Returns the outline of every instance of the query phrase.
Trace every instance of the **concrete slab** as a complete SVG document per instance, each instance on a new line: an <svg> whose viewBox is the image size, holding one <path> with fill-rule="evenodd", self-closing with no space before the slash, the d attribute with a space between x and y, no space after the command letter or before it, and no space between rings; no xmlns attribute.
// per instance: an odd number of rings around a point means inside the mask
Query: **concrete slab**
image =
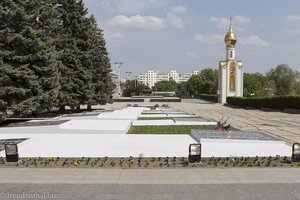
<svg viewBox="0 0 300 200"><path fill-rule="evenodd" d="M154 126L169 125L176 125L173 120L134 120L132 123L133 126Z"/></svg>
<svg viewBox="0 0 300 200"><path fill-rule="evenodd" d="M121 157L138 156L142 155L145 157L149 157L153 156L157 157L170 156L168 157L175 156L179 157L188 155L188 145L195 142L189 135L138 135L116 134L28 134L25 136L31 138L18 145L19 149L19 153L21 157L101 157L107 156L114 157ZM1 138L19 138L24 137L24 134L1 134ZM4 156L4 152L0 151L0 156Z"/></svg>
<svg viewBox="0 0 300 200"><path fill-rule="evenodd" d="M200 144L201 142L202 148L202 157L224 157L235 156L239 157L242 156L246 157L247 156L251 157L260 156L274 156L278 155L283 156L291 156L292 152L292 148L286 145L284 141L266 141L242 140L210 139L201 139Z"/></svg>
<svg viewBox="0 0 300 200"><path fill-rule="evenodd" d="M107 112L99 114L98 117L100 119L131 119L129 120L137 119L140 114L141 113L145 110L149 110L149 108L143 107L127 107L121 110L117 110L112 112Z"/></svg>
<svg viewBox="0 0 300 200"><path fill-rule="evenodd" d="M141 114L137 117L144 118L156 118L167 117L167 115L165 114Z"/></svg>
<svg viewBox="0 0 300 200"><path fill-rule="evenodd" d="M81 120L77 119L79 120L71 120L60 125L59 126L60 129L68 129L87 130L94 130L113 131L119 131L125 134L128 130L129 129L131 124L131 120Z"/></svg>
<svg viewBox="0 0 300 200"><path fill-rule="evenodd" d="M208 130L192 130L191 135L197 142L201 143L202 147L202 152L204 157L209 157L213 156L218 157L241 156L251 156L249 157L258 156L274 156L278 155L283 156L291 156L291 147L285 144L285 142L266 134L258 132L254 132L234 131L227 132Z"/></svg>
<svg viewBox="0 0 300 200"><path fill-rule="evenodd" d="M4 128L0 128L0 140L4 134L8 134L12 135L17 134L22 134L25 138L26 136L32 134L32 135L39 134L37 135L46 134L51 134L55 135L66 134L124 134L127 132L123 130L112 130L113 128L110 130L100 130L84 129L86 130L78 129L60 129L59 126L36 126L32 127L18 127Z"/></svg>

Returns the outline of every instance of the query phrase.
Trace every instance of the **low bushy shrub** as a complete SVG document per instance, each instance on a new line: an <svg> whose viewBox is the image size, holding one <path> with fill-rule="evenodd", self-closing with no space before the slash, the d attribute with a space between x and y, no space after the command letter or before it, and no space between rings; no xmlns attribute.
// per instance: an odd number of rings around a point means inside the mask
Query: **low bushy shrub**
<svg viewBox="0 0 300 200"><path fill-rule="evenodd" d="M157 98L155 99L150 99L150 102L181 102L181 98Z"/></svg>
<svg viewBox="0 0 300 200"><path fill-rule="evenodd" d="M296 109L300 110L300 96L277 96L273 97L227 97L227 102L228 104L237 106L242 107L246 107L261 108L263 107L275 109L279 109L284 110L285 108Z"/></svg>
<svg viewBox="0 0 300 200"><path fill-rule="evenodd" d="M113 102L144 102L144 99L142 98L117 98L113 99Z"/></svg>
<svg viewBox="0 0 300 200"><path fill-rule="evenodd" d="M198 96L202 99L211 101L218 102L218 96L215 94L201 94Z"/></svg>

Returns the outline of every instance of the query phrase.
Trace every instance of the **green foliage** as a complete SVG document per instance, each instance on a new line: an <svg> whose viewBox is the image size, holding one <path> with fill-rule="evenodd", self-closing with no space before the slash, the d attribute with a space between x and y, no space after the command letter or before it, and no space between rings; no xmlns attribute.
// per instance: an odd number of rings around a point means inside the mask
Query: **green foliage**
<svg viewBox="0 0 300 200"><path fill-rule="evenodd" d="M169 81L161 81L156 83L152 89L155 91L162 91L166 92L175 91L177 90L177 83L175 81L171 80Z"/></svg>
<svg viewBox="0 0 300 200"><path fill-rule="evenodd" d="M15 1L9 0L5 0L0 2L0 55L1 59L0 72L0 95L1 105L5 104L6 109L13 110L15 115L28 115L42 111L46 109L50 109L55 106L59 88L58 80L59 78L57 57L59 52L55 51L51 30L53 26L52 21L51 9L47 1L33 0Z"/></svg>
<svg viewBox="0 0 300 200"><path fill-rule="evenodd" d="M257 97L227 97L227 103L233 105L235 105L241 107L246 107L261 108L263 107L275 109L286 109L284 108L299 109L300 111L300 96L277 96L273 97L261 97L263 98Z"/></svg>
<svg viewBox="0 0 300 200"><path fill-rule="evenodd" d="M200 98L203 99L211 101L218 102L218 96L213 94L200 94Z"/></svg>
<svg viewBox="0 0 300 200"><path fill-rule="evenodd" d="M92 87L91 83L92 81L92 73L91 52L88 51L91 47L91 36L92 32L90 28L91 24L88 18L86 18L87 11L81 1L70 0L70 1L63 0L58 1L59 9L59 19L61 23L56 24L59 28L57 38L57 48L61 53L60 61L63 63L59 69L62 76L60 80L61 88L59 95L59 105L61 106L68 105L72 107L78 106L81 104L86 104L91 101Z"/></svg>
<svg viewBox="0 0 300 200"><path fill-rule="evenodd" d="M262 96L266 96L266 89L265 89L267 81L266 77L262 74L258 73L249 74L251 73L244 73L243 82L244 90L243 88L244 96L246 97L257 96L261 97ZM273 90L275 88L272 88L272 92Z"/></svg>
<svg viewBox="0 0 300 200"><path fill-rule="evenodd" d="M189 92L187 86L187 82L182 82L178 84L177 85L176 95L181 98L184 98L189 96Z"/></svg>
<svg viewBox="0 0 300 200"><path fill-rule="evenodd" d="M274 69L272 69L265 75L258 73L251 74L249 73L244 73L244 97L270 97L274 95L300 95L300 85L299 81L300 77L300 73L294 70L287 65L279 65Z"/></svg>
<svg viewBox="0 0 300 200"><path fill-rule="evenodd" d="M209 130L213 129L214 126L209 126L191 125L184 125L180 126L178 125L174 126L175 125L171 126L131 126L128 132L130 134L190 134L192 129L204 129Z"/></svg>
<svg viewBox="0 0 300 200"><path fill-rule="evenodd" d="M147 88L147 86L138 82L137 80L127 80L125 84L125 89L123 91L123 96L128 97L139 95L143 92L143 90Z"/></svg>
<svg viewBox="0 0 300 200"><path fill-rule="evenodd" d="M156 118L150 117L140 117L136 120L172 120L175 118L171 117L154 117Z"/></svg>
<svg viewBox="0 0 300 200"><path fill-rule="evenodd" d="M267 74L267 79L274 82L275 83L276 91L273 93L276 95L296 95L299 90L298 86L299 88L300 73L294 70L287 65L285 64L280 64L282 65L278 65L275 69L272 68Z"/></svg>
<svg viewBox="0 0 300 200"><path fill-rule="evenodd" d="M187 82L187 86L188 96L190 96L199 97L199 96L201 92L202 80L201 81L200 76L196 75L192 75L188 81Z"/></svg>
<svg viewBox="0 0 300 200"><path fill-rule="evenodd" d="M96 20L93 15L90 19L91 27L90 27L92 32L91 37L91 46L90 50L91 54L92 80L92 91L91 98L88 104L100 104L102 105L112 101L112 94L115 87L112 81L111 72L111 68L110 61L106 47L105 48L106 43L104 39L103 30L99 28L96 22Z"/></svg>
<svg viewBox="0 0 300 200"><path fill-rule="evenodd" d="M192 75L190 79L188 80L186 88L188 89L186 89L188 92L188 96L200 97L200 94L216 94L218 81L218 71L215 69L207 68L200 71L199 75Z"/></svg>
<svg viewBox="0 0 300 200"><path fill-rule="evenodd" d="M216 94L217 89L218 85L218 70L209 68L208 68L201 70L201 71L199 75L203 83L201 89L201 93L206 94Z"/></svg>
<svg viewBox="0 0 300 200"><path fill-rule="evenodd" d="M5 112L10 109L16 115L21 116L34 114L58 106L63 108L66 105L73 107L83 104L91 105L94 104L104 104L111 101L114 87L110 76L111 70L110 63L102 30L97 26L96 21L93 17L89 18L86 16L87 11L83 4L82 0L24 0L20 1L12 0L1 0L0 6L0 111Z"/></svg>

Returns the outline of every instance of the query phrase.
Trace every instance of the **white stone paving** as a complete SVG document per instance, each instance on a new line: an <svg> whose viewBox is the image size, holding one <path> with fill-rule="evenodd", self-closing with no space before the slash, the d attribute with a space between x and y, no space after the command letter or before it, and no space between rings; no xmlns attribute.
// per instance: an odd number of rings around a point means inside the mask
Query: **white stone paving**
<svg viewBox="0 0 300 200"><path fill-rule="evenodd" d="M98 115L98 118L101 119L128 119L132 120L137 119L140 114L144 110L149 110L149 108L143 107L128 107L121 110L117 110L112 112L104 112Z"/></svg>
<svg viewBox="0 0 300 200"><path fill-rule="evenodd" d="M132 125L137 126L154 126L169 125L176 125L173 120L134 120L132 123Z"/></svg>
<svg viewBox="0 0 300 200"><path fill-rule="evenodd" d="M197 142L188 135L135 135L125 134L133 120L135 125L138 123L155 124L161 125L174 122L171 120L135 120L143 110L150 110L142 107L131 107L119 110L112 112L106 112L102 113L97 116L77 117L60 125L27 127L20 127L0 128L0 139L25 138L30 138L19 144L19 153L21 157L97 157L109 156L112 157L118 157L137 156L142 155L146 157L151 156L159 157L168 156L187 156L189 144ZM208 157L213 156L217 157L238 156L274 156L278 155L285 156L291 156L291 147L280 141L257 141L225 140L219 140L201 139L202 149L202 157ZM156 116L158 114L150 114L151 117ZM186 121L181 121L181 123L189 123ZM3 150L0 156L4 156ZM184 115L182 115L174 115L180 117ZM61 120L65 120L62 116ZM144 116L149 118L149 115Z"/></svg>
<svg viewBox="0 0 300 200"><path fill-rule="evenodd" d="M60 125L59 126L60 129L69 129L88 130L96 130L115 131L122 131L124 134L127 133L128 129L129 129L131 124L131 120L83 120L77 119L79 120L71 120L64 123Z"/></svg>
<svg viewBox="0 0 300 200"><path fill-rule="evenodd" d="M214 156L216 157L245 156L253 157L258 156L274 156L278 155L283 156L291 156L292 152L292 148L286 145L284 141L274 141L252 140L247 140L225 139L201 139L200 144L201 142L202 148L202 156L206 157L210 157Z"/></svg>
<svg viewBox="0 0 300 200"><path fill-rule="evenodd" d="M1 134L2 139L27 137L31 138L23 142L18 145L19 149L19 153L21 157L84 157L102 157L106 156L115 157L125 157L142 155L146 157L154 156L158 157L167 156L188 156L188 148L189 144L195 141L187 135L137 135L115 134L26 134L16 134L12 136L11 134ZM0 156L4 156L4 151L0 152Z"/></svg>

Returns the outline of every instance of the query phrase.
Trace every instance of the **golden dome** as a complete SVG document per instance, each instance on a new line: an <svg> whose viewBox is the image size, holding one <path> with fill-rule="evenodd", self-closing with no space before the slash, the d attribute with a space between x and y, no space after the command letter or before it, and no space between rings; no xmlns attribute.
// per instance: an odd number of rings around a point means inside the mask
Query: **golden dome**
<svg viewBox="0 0 300 200"><path fill-rule="evenodd" d="M232 27L232 18L230 18L230 27L224 39L226 46L230 47L234 47L237 41L237 38L235 33L233 32Z"/></svg>

